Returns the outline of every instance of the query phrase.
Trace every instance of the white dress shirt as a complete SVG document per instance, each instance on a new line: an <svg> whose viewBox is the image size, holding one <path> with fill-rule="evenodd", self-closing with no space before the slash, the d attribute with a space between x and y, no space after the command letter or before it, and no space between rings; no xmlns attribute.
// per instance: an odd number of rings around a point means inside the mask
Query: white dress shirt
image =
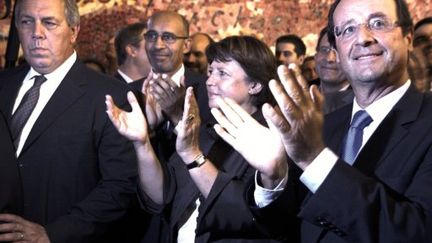
<svg viewBox="0 0 432 243"><path fill-rule="evenodd" d="M128 83L130 83L134 81L133 79L132 79L126 74L119 69L117 71L124 80Z"/></svg>
<svg viewBox="0 0 432 243"><path fill-rule="evenodd" d="M406 83L397 89L375 101L363 110L366 110L373 120L363 131L363 136L362 145L359 151L360 152L363 147L367 142L377 128L395 105L402 97L406 93L411 83L410 79ZM312 162L305 170L300 177L301 182L313 193L315 193L328 175L339 158L335 153L328 148L325 148ZM255 200L258 206L262 207L261 202L265 201L266 206L268 203L270 195L265 198L257 198L257 196L261 194L255 192ZM351 119L356 112L362 109L354 99ZM255 182L256 190L265 190ZM273 191L278 195L282 194L281 193L280 189ZM271 198L276 198L276 195L272 195Z"/></svg>
<svg viewBox="0 0 432 243"><path fill-rule="evenodd" d="M35 107L26 123L23 128L16 153L17 157L18 157L29 134L30 134L31 130L37 119L55 91L58 87L62 81L77 59L77 55L75 50L72 55L62 64L56 69L52 72L44 75L47 80L41 85L40 90L40 94L37 102ZM21 86L14 104L12 114L15 112L21 101L26 92L33 86L34 82L34 75L42 75L37 72L31 67L24 80Z"/></svg>

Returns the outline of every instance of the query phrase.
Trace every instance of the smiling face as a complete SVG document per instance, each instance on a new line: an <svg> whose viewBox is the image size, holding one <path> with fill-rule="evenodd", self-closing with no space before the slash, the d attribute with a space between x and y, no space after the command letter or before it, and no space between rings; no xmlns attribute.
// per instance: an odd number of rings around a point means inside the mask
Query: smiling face
<svg viewBox="0 0 432 243"><path fill-rule="evenodd" d="M372 32L364 25L359 25L358 30L352 38L345 40L336 36L336 45L342 67L352 84L365 85L399 85L405 82L408 78L407 70L408 56L412 38L410 33L403 37L402 28L398 26L385 33ZM368 23L371 18L382 17L397 21L396 5L394 0L342 0L336 8L333 17L335 26L342 26L348 23L360 24L364 23Z"/></svg>
<svg viewBox="0 0 432 243"><path fill-rule="evenodd" d="M19 15L16 22L19 36L26 60L36 71L42 74L50 73L62 64L73 52L73 44L75 43L79 30L79 26L72 27L68 25L65 14L65 8L64 1L60 0L45 1L43 0L25 0L20 3L20 8Z"/></svg>
<svg viewBox="0 0 432 243"><path fill-rule="evenodd" d="M321 82L336 84L344 82L346 80L345 75L340 67L340 65L337 61L337 54L335 50L331 48L331 46L328 40L327 34L324 35L318 45L317 52L315 55L316 66L316 70L320 78Z"/></svg>
<svg viewBox="0 0 432 243"><path fill-rule="evenodd" d="M253 83L249 82L246 74L238 62L233 60L226 62L213 61L209 66L208 71L208 80L206 81L209 100L209 108L217 108L216 98L225 98L227 97L232 99L250 114L256 111L256 107L252 104L250 92L252 92Z"/></svg>
<svg viewBox="0 0 432 243"><path fill-rule="evenodd" d="M202 34L197 34L193 36L191 40L190 51L186 54L184 58L184 62L185 66L196 72L206 74L207 70L208 62L207 58L205 54L205 50L210 43L209 39L204 35Z"/></svg>
<svg viewBox="0 0 432 243"><path fill-rule="evenodd" d="M159 37L164 33L170 33L181 38L187 36L181 17L175 13L165 12L152 17L148 23L148 31L155 31L159 36L156 41L146 41L145 46L149 60L155 72L160 73L165 73L171 75L177 71L182 65L184 52L185 53L189 51L189 40L181 39L176 39L174 43L167 43Z"/></svg>

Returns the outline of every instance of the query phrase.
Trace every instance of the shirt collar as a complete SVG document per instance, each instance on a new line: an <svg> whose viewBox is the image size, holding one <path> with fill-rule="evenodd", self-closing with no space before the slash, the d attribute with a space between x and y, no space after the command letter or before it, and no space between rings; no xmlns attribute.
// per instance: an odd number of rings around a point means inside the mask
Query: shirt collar
<svg viewBox="0 0 432 243"><path fill-rule="evenodd" d="M119 69L117 71L123 79L125 79L126 82L129 83L133 82L135 80L133 80L126 74Z"/></svg>
<svg viewBox="0 0 432 243"><path fill-rule="evenodd" d="M398 101L399 101L409 88L411 82L408 78L407 82L400 87L386 95L375 101L363 110L366 110L373 120L373 122L377 122L379 123L383 120ZM357 103L356 99L354 99L352 112L351 119L356 112L363 109Z"/></svg>
<svg viewBox="0 0 432 243"><path fill-rule="evenodd" d="M178 87L185 84L183 84L181 83L182 79L182 77L184 77L185 72L185 68L183 64L182 64L180 68L171 76L171 80L176 83ZM152 69L152 73L158 73L153 70Z"/></svg>
<svg viewBox="0 0 432 243"><path fill-rule="evenodd" d="M77 55L75 51L62 63L62 64L53 71L51 73L45 74L44 75L46 78L48 80L53 77L57 77L64 76L60 79L63 79L76 61L77 59ZM42 75L36 71L32 66L27 76L31 78L35 76L36 75Z"/></svg>

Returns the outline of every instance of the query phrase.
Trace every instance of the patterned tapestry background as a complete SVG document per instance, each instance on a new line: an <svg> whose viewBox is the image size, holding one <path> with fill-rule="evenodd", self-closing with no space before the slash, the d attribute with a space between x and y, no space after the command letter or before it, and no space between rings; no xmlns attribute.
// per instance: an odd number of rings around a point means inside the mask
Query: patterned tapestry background
<svg viewBox="0 0 432 243"><path fill-rule="evenodd" d="M154 11L166 9L176 11L185 16L191 22L191 33L199 31L208 33L217 41L227 36L246 34L254 35L266 42L269 46L273 46L276 38L280 35L288 33L294 33L302 37L307 44L309 54L313 54L318 32L324 26L329 6L334 0L198 0L78 0L81 16L81 31L79 37L77 49L81 58L94 58L104 63L106 62L104 53L109 39L114 36L117 30L126 24L146 20ZM412 16L415 21L432 14L432 0L408 0ZM5 40L8 34L10 19L0 20L0 55L4 53ZM4 10L4 0L0 0L0 8Z"/></svg>

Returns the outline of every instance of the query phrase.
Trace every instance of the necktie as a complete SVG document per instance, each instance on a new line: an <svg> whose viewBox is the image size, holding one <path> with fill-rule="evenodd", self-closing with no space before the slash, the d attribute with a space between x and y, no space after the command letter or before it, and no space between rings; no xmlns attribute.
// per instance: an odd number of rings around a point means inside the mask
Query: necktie
<svg viewBox="0 0 432 243"><path fill-rule="evenodd" d="M11 124L11 131L15 146L17 149L19 142L21 133L23 128L31 114L38 100L39 96L40 88L42 84L47 79L42 75L33 76L35 80L33 85L26 93L23 97L22 100L12 117Z"/></svg>
<svg viewBox="0 0 432 243"><path fill-rule="evenodd" d="M348 164L352 165L362 144L363 136L363 129L370 124L373 120L366 111L362 110L355 113L348 132L345 141L345 146L343 152L342 157Z"/></svg>

